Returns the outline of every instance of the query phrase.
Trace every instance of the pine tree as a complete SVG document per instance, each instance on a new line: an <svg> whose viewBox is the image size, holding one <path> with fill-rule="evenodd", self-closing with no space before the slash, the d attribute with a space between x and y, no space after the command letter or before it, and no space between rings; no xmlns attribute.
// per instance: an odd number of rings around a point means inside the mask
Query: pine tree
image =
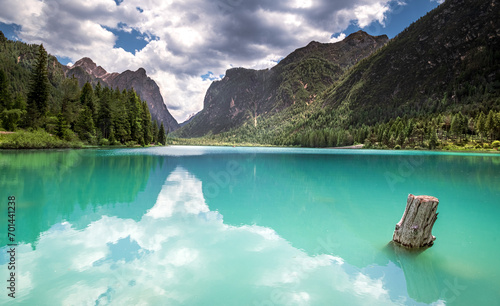
<svg viewBox="0 0 500 306"><path fill-rule="evenodd" d="M166 143L166 135L164 125L162 121L158 134L158 143L165 145Z"/></svg>
<svg viewBox="0 0 500 306"><path fill-rule="evenodd" d="M114 114L113 119L114 136L119 142L124 143L131 139L130 125L128 116L128 112L126 104L126 96L123 96L117 89L113 93L114 104L113 113Z"/></svg>
<svg viewBox="0 0 500 306"><path fill-rule="evenodd" d="M430 132L429 143L429 149L431 149L431 150L436 148L438 144L438 140L437 135L435 130L431 130Z"/></svg>
<svg viewBox="0 0 500 306"><path fill-rule="evenodd" d="M5 109L10 109L12 105L12 97L9 88L9 82L7 76L4 71L0 69L0 112L1 112Z"/></svg>
<svg viewBox="0 0 500 306"><path fill-rule="evenodd" d="M455 135L456 138L458 138L459 130L459 122L458 115L454 115L451 122L451 126L450 128L451 132Z"/></svg>
<svg viewBox="0 0 500 306"><path fill-rule="evenodd" d="M135 91L132 88L128 93L128 110L130 129L130 135L133 141L135 141L139 143L144 142L144 138L142 126L142 107L141 102Z"/></svg>
<svg viewBox="0 0 500 306"><path fill-rule="evenodd" d="M75 131L80 139L89 143L94 143L95 137L95 127L93 119L91 110L85 105L80 112L79 116L75 125Z"/></svg>
<svg viewBox="0 0 500 306"><path fill-rule="evenodd" d="M142 102L142 124L143 132L144 136L143 136L145 144L149 144L153 141L151 132L152 128L151 123L151 115L147 104L144 100L144 102Z"/></svg>
<svg viewBox="0 0 500 306"><path fill-rule="evenodd" d="M114 127L112 125L110 128L109 139L108 137L109 142L111 145L115 144L116 140L114 131Z"/></svg>
<svg viewBox="0 0 500 306"><path fill-rule="evenodd" d="M95 87L94 92L95 97L100 100L102 96L103 92L103 89L100 82L99 81Z"/></svg>
<svg viewBox="0 0 500 306"><path fill-rule="evenodd" d="M466 118L462 114L460 111L459 113L454 115L451 124L451 131L456 137L460 142L462 136L467 130L468 123Z"/></svg>
<svg viewBox="0 0 500 306"><path fill-rule="evenodd" d="M471 134L472 136L475 133L476 129L476 124L474 118L470 117L467 123L467 132ZM467 118L464 119L467 120Z"/></svg>
<svg viewBox="0 0 500 306"><path fill-rule="evenodd" d="M68 133L68 128L64 115L61 113L60 112L57 116L57 122L55 134L60 138L63 139L67 137Z"/></svg>
<svg viewBox="0 0 500 306"><path fill-rule="evenodd" d="M152 131L153 143L158 143L158 139L159 129L158 124L156 120L154 120L152 127Z"/></svg>
<svg viewBox="0 0 500 306"><path fill-rule="evenodd" d="M475 124L477 125L476 129L478 134L480 134L480 137L481 141L486 133L485 122L485 117L483 112L481 112L476 120L477 123Z"/></svg>
<svg viewBox="0 0 500 306"><path fill-rule="evenodd" d="M497 112L495 118L496 118L495 123L495 127L494 131L496 139L499 139L500 135L500 112Z"/></svg>
<svg viewBox="0 0 500 306"><path fill-rule="evenodd" d="M81 107L78 102L80 98L80 89L78 84L78 80L73 76L72 78L68 78L64 80L61 84L60 89L61 87L62 95L61 112L64 117L66 122L72 125L76 121L79 111Z"/></svg>
<svg viewBox="0 0 500 306"><path fill-rule="evenodd" d="M485 123L485 129L490 136L490 141L492 141L494 135L496 122L495 121L495 115L493 111L491 109L486 118Z"/></svg>
<svg viewBox="0 0 500 306"><path fill-rule="evenodd" d="M112 121L113 123L112 113L110 103L110 97L108 94L104 93L101 96L98 117L98 127L101 134L103 138L109 139L109 138L111 131Z"/></svg>
<svg viewBox="0 0 500 306"><path fill-rule="evenodd" d="M49 91L48 68L48 55L42 44L39 48L39 52L33 71L31 78L30 89L28 95L28 107L27 126L32 127L39 127L45 118L48 107Z"/></svg>
<svg viewBox="0 0 500 306"><path fill-rule="evenodd" d="M462 112L459 112L460 124L460 130L461 134L465 135L465 140L466 138L467 140L466 135L468 131L468 121L467 117L462 114Z"/></svg>
<svg viewBox="0 0 500 306"><path fill-rule="evenodd" d="M94 122L97 122L98 118L97 110L97 106L95 102L95 97L94 92L92 86L89 82L86 82L82 89L80 97L80 102L82 107L86 107L91 111Z"/></svg>

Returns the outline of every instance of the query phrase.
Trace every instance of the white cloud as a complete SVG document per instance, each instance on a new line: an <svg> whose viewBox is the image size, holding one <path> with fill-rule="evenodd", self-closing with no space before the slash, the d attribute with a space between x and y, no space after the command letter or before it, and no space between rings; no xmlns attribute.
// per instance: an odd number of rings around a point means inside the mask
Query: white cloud
<svg viewBox="0 0 500 306"><path fill-rule="evenodd" d="M312 0L295 0L293 3L293 7L296 8L308 8L312 6L313 2Z"/></svg>
<svg viewBox="0 0 500 306"><path fill-rule="evenodd" d="M344 39L345 39L346 35L345 33L341 33L336 37L332 37L330 40L331 43L333 43L341 41Z"/></svg>
<svg viewBox="0 0 500 306"><path fill-rule="evenodd" d="M331 42L331 34L345 30L351 21L356 21L360 27L365 27L375 21L383 24L390 0L346 0L340 1L306 0L262 2L258 1L222 0L214 2L195 0L182 1L138 0L125 0L118 6L112 0L90 0L82 1L60 0L33 0L13 1L1 0L0 22L19 24L22 28L18 38L30 43L42 43L50 53L68 58L73 62L85 56L89 57L110 72L119 72L129 69L134 71L141 67L158 83L167 106L178 121L183 121L191 114L202 109L205 93L211 82L202 80L201 75L211 70L216 76L223 75L229 67L267 68L275 65L276 61L296 49L307 45L310 41ZM147 36L159 39L145 39L148 43L145 48L133 54L115 46L118 37L102 26L113 29L119 28L119 23L121 29L129 32L134 29ZM342 33L337 39L343 38Z"/></svg>
<svg viewBox="0 0 500 306"><path fill-rule="evenodd" d="M354 13L356 17L358 24L361 28L368 26L371 22L377 21L384 26L385 13L389 10L389 6L378 2L369 5L365 5L359 6L354 9Z"/></svg>

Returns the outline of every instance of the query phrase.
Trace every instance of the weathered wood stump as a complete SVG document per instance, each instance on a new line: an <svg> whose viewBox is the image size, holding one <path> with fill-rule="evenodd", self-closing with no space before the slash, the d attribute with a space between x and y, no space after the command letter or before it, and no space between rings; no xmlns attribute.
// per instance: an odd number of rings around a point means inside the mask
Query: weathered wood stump
<svg viewBox="0 0 500 306"><path fill-rule="evenodd" d="M432 234L432 228L437 218L437 214L436 212L439 201L437 198L429 196L415 196L411 194L408 197L405 211L400 221L396 225L393 237L393 241L408 248L419 248L432 246L436 238Z"/></svg>

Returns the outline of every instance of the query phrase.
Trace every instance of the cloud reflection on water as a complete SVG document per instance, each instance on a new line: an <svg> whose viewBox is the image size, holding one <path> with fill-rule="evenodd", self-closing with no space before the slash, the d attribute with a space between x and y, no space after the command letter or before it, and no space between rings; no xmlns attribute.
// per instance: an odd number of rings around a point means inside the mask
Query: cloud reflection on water
<svg viewBox="0 0 500 306"><path fill-rule="evenodd" d="M154 206L138 221L105 215L82 230L75 230L69 222L59 223L40 235L36 250L32 250L30 245L19 246L19 266L18 301L40 305L107 305L156 305L160 304L179 305L321 305L396 305L405 303L406 297L393 298L385 285L384 277L374 278L347 263L343 259L326 254L311 256L302 250L295 248L272 229L255 225L232 226L224 224L222 215L216 211L210 211L202 194L202 182L181 167L177 167L167 178ZM0 302L4 302L6 297L2 294Z"/></svg>

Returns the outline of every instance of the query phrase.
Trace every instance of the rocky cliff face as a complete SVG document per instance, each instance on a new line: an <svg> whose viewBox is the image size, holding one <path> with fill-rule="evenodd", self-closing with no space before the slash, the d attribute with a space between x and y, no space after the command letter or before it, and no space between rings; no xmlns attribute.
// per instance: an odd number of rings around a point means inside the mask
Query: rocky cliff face
<svg viewBox="0 0 500 306"><path fill-rule="evenodd" d="M199 114L177 132L177 136L186 137L201 136L211 133L215 134L239 127L243 124L251 124L258 126L259 118L277 113L293 105L308 105L314 102L318 94L336 82L348 68L386 44L388 40L387 36L371 36L362 31L352 34L341 42L325 44L316 42L312 42L305 47L296 50L271 69L257 70L238 68L229 69L222 80L213 82L206 94L204 101L204 108Z"/></svg>
<svg viewBox="0 0 500 306"><path fill-rule="evenodd" d="M159 123L163 122L167 130L174 131L180 127L177 121L172 116L165 105L158 86L155 81L148 77L145 70L141 68L134 72L129 70L122 73L109 73L103 68L95 63L89 58L82 58L71 67L66 68L65 74L69 77L74 76L79 80L80 86L83 86L87 81L95 85L98 81L103 85L113 88L119 88L120 90L133 88L141 98L143 100L147 101L152 118Z"/></svg>

